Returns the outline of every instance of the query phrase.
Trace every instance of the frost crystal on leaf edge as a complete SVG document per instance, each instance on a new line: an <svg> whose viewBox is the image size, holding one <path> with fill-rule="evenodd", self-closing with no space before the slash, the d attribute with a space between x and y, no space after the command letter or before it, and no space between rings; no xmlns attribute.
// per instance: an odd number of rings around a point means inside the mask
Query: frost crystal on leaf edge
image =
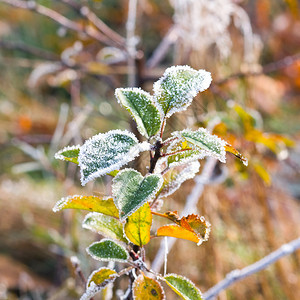
<svg viewBox="0 0 300 300"><path fill-rule="evenodd" d="M67 146L64 148L55 153L54 158L56 159L63 160L65 161L66 159L64 158L66 157L61 154L61 153L72 150L75 150L79 148L80 150L81 145L77 144L79 145Z"/></svg>

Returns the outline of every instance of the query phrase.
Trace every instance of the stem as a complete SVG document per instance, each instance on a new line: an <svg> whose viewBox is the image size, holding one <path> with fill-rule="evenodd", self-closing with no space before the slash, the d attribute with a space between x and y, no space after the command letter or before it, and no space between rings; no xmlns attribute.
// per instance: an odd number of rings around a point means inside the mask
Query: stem
<svg viewBox="0 0 300 300"><path fill-rule="evenodd" d="M187 149L183 149L173 152L169 153L165 153L160 156L163 157L174 155L180 152L188 151L189 150L194 150L191 148L185 148Z"/></svg>
<svg viewBox="0 0 300 300"><path fill-rule="evenodd" d="M157 162L160 157L162 156L161 153L161 149L163 145L160 140L158 140L155 145L155 152L154 157L150 159L150 166L149 173L153 173L154 170Z"/></svg>

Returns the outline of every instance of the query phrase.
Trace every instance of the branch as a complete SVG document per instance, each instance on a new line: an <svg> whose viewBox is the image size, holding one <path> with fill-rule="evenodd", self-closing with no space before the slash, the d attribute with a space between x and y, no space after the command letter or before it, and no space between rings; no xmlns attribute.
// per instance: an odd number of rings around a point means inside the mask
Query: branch
<svg viewBox="0 0 300 300"><path fill-rule="evenodd" d="M47 17L53 20L57 23L69 29L79 33L88 35L91 38L108 45L111 45L111 40L108 39L99 32L90 27L85 27L69 19L55 11L42 5L38 4L34 1L10 0L0 0L0 2L5 3L13 7L25 9L33 11L39 14Z"/></svg>
<svg viewBox="0 0 300 300"><path fill-rule="evenodd" d="M25 52L32 55L36 57L42 58L46 60L56 61L59 60L59 56L51 52L35 47L27 45L23 43L18 42L4 41L0 40L0 48L3 48L9 50L19 50L23 52Z"/></svg>
<svg viewBox="0 0 300 300"><path fill-rule="evenodd" d="M86 6L82 6L77 2L73 0L62 0L62 2L69 6L85 18L107 37L123 48L125 48L125 39L115 31L113 30L108 26L94 13Z"/></svg>
<svg viewBox="0 0 300 300"><path fill-rule="evenodd" d="M293 64L298 61L300 61L300 53L290 56L288 56L278 61L273 62L266 65L262 67L262 70L253 72L240 72L230 75L224 79L218 80L213 84L215 85L221 85L226 83L231 80L252 76L258 76L264 74L270 73L287 67Z"/></svg>
<svg viewBox="0 0 300 300"><path fill-rule="evenodd" d="M225 279L220 282L211 288L203 295L204 299L209 300L214 299L221 291L225 289L231 285L235 282L243 279L265 268L274 263L281 258L294 252L300 248L300 238L294 240L289 243L282 245L280 248L266 256L260 260L240 270L238 269L232 271L226 275Z"/></svg>

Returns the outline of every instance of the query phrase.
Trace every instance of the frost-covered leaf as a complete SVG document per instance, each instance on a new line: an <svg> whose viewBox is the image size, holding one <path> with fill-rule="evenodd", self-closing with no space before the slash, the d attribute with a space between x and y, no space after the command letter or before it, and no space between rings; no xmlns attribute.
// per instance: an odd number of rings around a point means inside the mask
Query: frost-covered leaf
<svg viewBox="0 0 300 300"><path fill-rule="evenodd" d="M193 99L197 94L198 92L206 90L209 86L211 82L211 77L210 73L204 70L200 70L198 71L193 69L188 66L174 66L167 69L162 77L158 81L154 83L154 91L155 101L160 111L162 116L170 117L173 113L185 110L191 103Z"/></svg>
<svg viewBox="0 0 300 300"><path fill-rule="evenodd" d="M83 228L91 230L100 234L107 238L109 238L121 241L127 243L126 239L123 235L123 225L120 221L113 217L97 213L91 213L87 214L82 224Z"/></svg>
<svg viewBox="0 0 300 300"><path fill-rule="evenodd" d="M226 162L226 153L225 148L226 142L220 138L215 135L210 134L205 128L200 128L195 131L188 129L181 131L173 132L172 135L175 138L168 148L166 153L168 161L169 166L172 167L182 164L209 156L216 158L222 162Z"/></svg>
<svg viewBox="0 0 300 300"><path fill-rule="evenodd" d="M117 278L118 274L113 270L105 267L101 267L101 268L92 272L87 281L87 286L86 291L79 300L88 300L90 299L102 290L109 284L111 283Z"/></svg>
<svg viewBox="0 0 300 300"><path fill-rule="evenodd" d="M167 284L181 297L186 300L203 300L202 294L201 293L199 289L188 279L182 276L175 274L168 274L164 276L164 280L165 279Z"/></svg>
<svg viewBox="0 0 300 300"><path fill-rule="evenodd" d="M146 142L139 144L137 138L131 133L127 131L113 130L103 134L101 133L92 137L81 146L78 159L79 165L81 169L81 181L83 186L89 181L118 169L134 159L142 151L149 150L149 144Z"/></svg>
<svg viewBox="0 0 300 300"><path fill-rule="evenodd" d="M158 281L149 277L147 277L142 274L140 274L135 280L133 284L132 290L133 292L133 299L138 300L164 300L165 298L164 290Z"/></svg>
<svg viewBox="0 0 300 300"><path fill-rule="evenodd" d="M61 160L73 162L73 163L78 164L78 157L81 145L77 145L75 146L68 146L62 149L55 154L55 158Z"/></svg>
<svg viewBox="0 0 300 300"><path fill-rule="evenodd" d="M125 169L120 171L117 176L113 179L112 194L116 205L119 210L120 216L121 221L125 219L133 213L146 202L153 200L157 191L160 189L163 180L161 175L152 174L144 177L137 171L133 169Z"/></svg>
<svg viewBox="0 0 300 300"><path fill-rule="evenodd" d="M157 236L170 236L184 239L189 240L195 242L199 245L203 242L208 240L209 235L211 226L209 222L205 220L204 216L200 216L192 214L181 218L177 213L177 211L173 212L168 212L163 214L155 213L160 216L165 217L173 221L176 225L166 225L158 228L157 232Z"/></svg>
<svg viewBox="0 0 300 300"><path fill-rule="evenodd" d="M127 238L134 244L140 246L146 245L150 240L150 231L152 223L152 216L150 207L149 203L145 203L145 204L132 214L128 217L127 221L124 227L124 232Z"/></svg>
<svg viewBox="0 0 300 300"><path fill-rule="evenodd" d="M70 196L63 198L57 202L53 209L54 212L60 211L60 210L69 208L74 209L88 210L89 211L101 213L106 215L111 216L118 218L119 215L117 207L116 207L112 198L108 198L108 199L95 196L87 196L73 195L75 196Z"/></svg>
<svg viewBox="0 0 300 300"><path fill-rule="evenodd" d="M120 245L112 240L108 239L103 239L99 242L95 242L92 244L86 249L89 255L90 254L95 260L106 261L114 261L125 262L127 261L129 257L128 253L125 248Z"/></svg>
<svg viewBox="0 0 300 300"><path fill-rule="evenodd" d="M153 104L152 96L148 93L139 88L128 88L124 89L118 88L120 89L116 89L115 95L119 103L125 107L130 113L136 122L137 123L137 127L140 133L147 138L155 135L159 131L161 124L161 117L159 112L157 108Z"/></svg>
<svg viewBox="0 0 300 300"><path fill-rule="evenodd" d="M160 198L161 197L165 197L170 195L176 191L180 187L183 182L194 177L199 170L201 164L197 161L195 161L188 164L172 168L163 175L163 179L164 181L161 189L158 193Z"/></svg>

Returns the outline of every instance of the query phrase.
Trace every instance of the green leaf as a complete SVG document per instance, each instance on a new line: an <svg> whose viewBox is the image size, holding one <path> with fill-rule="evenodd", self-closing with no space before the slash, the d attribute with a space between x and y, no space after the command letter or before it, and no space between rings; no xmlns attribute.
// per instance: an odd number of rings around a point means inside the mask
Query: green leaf
<svg viewBox="0 0 300 300"><path fill-rule="evenodd" d="M167 284L180 296L184 299L187 300L203 300L202 295L199 289L188 279L182 276L174 274L168 274L164 277L165 279Z"/></svg>
<svg viewBox="0 0 300 300"><path fill-rule="evenodd" d="M57 212L61 210L70 208L71 209L78 209L91 211L101 213L110 216L118 218L119 214L118 210L114 203L113 199L111 198L106 199L95 196L87 196L73 195L75 196L70 196L63 198L57 202L53 209L54 212Z"/></svg>
<svg viewBox="0 0 300 300"><path fill-rule="evenodd" d="M109 239L103 239L99 242L96 242L92 244L86 249L89 255L90 254L95 260L106 261L114 261L125 262L127 261L129 257L128 253L125 248L113 241Z"/></svg>
<svg viewBox="0 0 300 300"><path fill-rule="evenodd" d="M137 123L137 127L140 133L147 138L148 138L156 134L159 130L161 126L161 117L159 112L157 108L153 104L153 97L148 93L139 88L128 88L124 89L118 88L120 89L116 89L115 95L119 103L125 107L130 113L136 122Z"/></svg>
<svg viewBox="0 0 300 300"><path fill-rule="evenodd" d="M133 284L132 290L133 292L133 299L138 300L164 300L165 298L164 290L158 281L149 277L147 277L142 274L140 274L135 280Z"/></svg>
<svg viewBox="0 0 300 300"><path fill-rule="evenodd" d="M102 290L110 283L114 281L118 276L117 272L111 269L105 267L101 267L101 268L92 272L87 281L87 287L86 291L79 300L86 300L90 299Z"/></svg>
<svg viewBox="0 0 300 300"><path fill-rule="evenodd" d="M100 234L107 238L109 238L121 241L125 243L127 243L127 241L123 234L123 224L118 220L112 217L97 213L90 213L88 214L87 214L82 224L83 228L91 230Z"/></svg>
<svg viewBox="0 0 300 300"><path fill-rule="evenodd" d="M57 152L54 157L61 160L72 162L76 164L78 164L78 157L80 149L81 146L79 145L75 146L68 146Z"/></svg>
<svg viewBox="0 0 300 300"><path fill-rule="evenodd" d="M128 240L129 240L134 244L140 246L146 245L150 240L150 231L152 223L152 216L150 207L149 203L145 203L143 206L138 209L138 210L128 217L127 222L124 227L124 231Z"/></svg>
<svg viewBox="0 0 300 300"><path fill-rule="evenodd" d="M112 194L116 205L119 210L120 216L121 221L125 219L133 213L140 207L145 203L154 199L156 192L160 189L163 180L161 175L152 174L144 177L137 171L133 169L125 169L120 171L117 176L113 179Z"/></svg>
<svg viewBox="0 0 300 300"><path fill-rule="evenodd" d="M197 94L198 92L206 90L209 86L211 82L211 77L210 73L204 70L195 70L187 66L174 66L167 69L162 77L158 81L154 83L154 91L155 101L160 111L162 116L170 117L173 113L185 110L191 103L193 99Z"/></svg>
<svg viewBox="0 0 300 300"><path fill-rule="evenodd" d="M81 183L84 185L91 180L111 172L122 167L124 165L133 160L141 152L149 149L150 145L146 142L139 144L137 138L131 133L127 131L113 130L103 134L101 133L92 137L83 144L80 149L78 160L81 171Z"/></svg>
<svg viewBox="0 0 300 300"><path fill-rule="evenodd" d="M180 188L181 184L185 181L194 177L199 170L200 166L200 164L197 160L188 164L181 166L179 166L172 168L166 172L163 176L163 180L164 180L162 187L158 193L160 198L161 197L165 197L170 195Z"/></svg>
<svg viewBox="0 0 300 300"><path fill-rule="evenodd" d="M215 135L210 134L205 128L200 128L195 131L188 129L181 131L173 132L172 135L175 139L170 145L167 150L166 154L169 167L173 167L179 165L192 161L205 158L206 156L210 156L215 158L224 163L226 162L226 153L225 148L226 142ZM168 153L173 154L168 156Z"/></svg>

